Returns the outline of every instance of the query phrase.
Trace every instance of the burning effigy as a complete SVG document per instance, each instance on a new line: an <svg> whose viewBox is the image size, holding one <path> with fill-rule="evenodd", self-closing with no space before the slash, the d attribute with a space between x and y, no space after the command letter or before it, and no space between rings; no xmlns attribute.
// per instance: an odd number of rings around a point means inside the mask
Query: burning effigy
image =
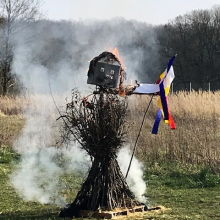
<svg viewBox="0 0 220 220"><path fill-rule="evenodd" d="M126 77L125 67L121 64L117 48L115 48L113 53L109 52L103 52L103 53L91 60L88 74L88 78L87 83L95 85L99 88L97 92L102 90L106 93L118 94L122 96L137 94L151 95L152 98L155 94L159 96L158 102L159 106L159 110L152 130L152 134L157 134L160 122L163 115L165 123L169 124L172 129L176 129L175 123L169 109L168 104L168 95L170 91L170 87L173 80L175 76L172 64L173 65L176 55L171 58L166 69L160 76L156 83L152 84L140 83L135 79L136 85L125 85L124 81Z"/></svg>
<svg viewBox="0 0 220 220"><path fill-rule="evenodd" d="M160 114L155 121L154 130L158 129L159 116L164 113L165 120L171 123L171 116L167 102L167 95L171 81L174 77L172 70L172 63L170 63L170 68L165 71L161 77L159 83L154 85L137 83L135 86L127 86L123 85L125 74L125 70L122 66L120 60L112 52L103 52L98 56L91 60L88 72L88 84L92 84L96 86L95 91L87 96L82 98L80 92L74 89L72 93L72 100L66 104L66 108L60 117L63 122L63 134L66 139L76 141L80 144L81 148L84 149L91 158L92 164L87 177L84 181L74 201L66 207L60 213L60 217L85 217L91 214L95 217L112 218L113 216L129 212L141 212L145 211L149 208L137 199L126 182L126 176L123 175L117 161L117 153L126 141L127 135L129 131L129 126L126 121L127 108L128 104L125 96L133 94L143 94L160 95ZM172 121L172 127L174 122Z"/></svg>
<svg viewBox="0 0 220 220"><path fill-rule="evenodd" d="M91 60L88 72L88 78L87 83L95 85L102 89L105 93L109 93L118 94L122 96L124 96L132 93L135 88L135 86L130 85L126 85L126 86L123 84L126 77L125 67L123 67L119 58L114 54L110 52L105 51L98 56Z"/></svg>

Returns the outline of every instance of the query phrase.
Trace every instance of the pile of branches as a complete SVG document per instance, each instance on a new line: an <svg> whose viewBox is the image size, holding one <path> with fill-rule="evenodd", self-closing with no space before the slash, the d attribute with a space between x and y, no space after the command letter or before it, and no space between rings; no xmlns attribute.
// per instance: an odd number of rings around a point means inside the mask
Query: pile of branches
<svg viewBox="0 0 220 220"><path fill-rule="evenodd" d="M61 211L60 216L63 217L70 217L77 216L80 210L89 210L93 211L102 210L112 210L116 208L134 207L142 204L137 201L134 195L130 190L122 173L116 159L118 151L126 139L129 128L128 124L126 122L126 117L127 103L126 98L122 98L114 94L105 93L101 91L97 94L93 94L82 99L78 91L74 91L71 102L67 103L65 112L60 116L63 120L63 130L65 139L69 141L73 140L77 140L85 151L89 154L92 159L92 165L89 171L88 177L85 180L73 203Z"/></svg>

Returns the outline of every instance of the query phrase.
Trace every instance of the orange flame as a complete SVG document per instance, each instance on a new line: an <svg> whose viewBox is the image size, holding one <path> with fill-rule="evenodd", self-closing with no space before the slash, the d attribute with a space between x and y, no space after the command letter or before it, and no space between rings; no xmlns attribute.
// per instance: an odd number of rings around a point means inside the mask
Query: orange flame
<svg viewBox="0 0 220 220"><path fill-rule="evenodd" d="M126 70L125 61L124 63L124 58L120 56L120 54L118 49L116 46L113 50L111 47L108 46L105 46L106 50L114 54L119 61L120 61L122 69Z"/></svg>
<svg viewBox="0 0 220 220"><path fill-rule="evenodd" d="M113 49L108 46L106 46L106 50L109 51L114 54L116 58L120 61L122 69L125 71L126 70L125 61L124 63L124 58L120 56L120 54L118 48L116 47ZM124 75L120 75L119 93L119 95L123 97L126 96L126 91L123 85L124 79Z"/></svg>
<svg viewBox="0 0 220 220"><path fill-rule="evenodd" d="M118 47L115 47L112 52L120 62L121 63L121 67L125 70L126 69L124 61L124 58L120 56L119 51L117 48Z"/></svg>
<svg viewBox="0 0 220 220"><path fill-rule="evenodd" d="M123 87L120 91L119 89L119 95L123 97L126 96L126 92L124 88Z"/></svg>

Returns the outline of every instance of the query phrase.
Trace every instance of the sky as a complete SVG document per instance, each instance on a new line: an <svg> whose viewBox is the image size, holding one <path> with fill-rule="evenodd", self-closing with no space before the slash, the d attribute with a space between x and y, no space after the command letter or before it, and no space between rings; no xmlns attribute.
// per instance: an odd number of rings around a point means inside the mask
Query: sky
<svg viewBox="0 0 220 220"><path fill-rule="evenodd" d="M129 20L135 20L155 25L164 24L173 19L179 15L183 15L193 10L204 9L211 9L215 5L220 5L220 0L44 0L43 6L43 10L46 14L46 18L53 20L74 20L76 21L88 19L96 19L103 20L110 19L116 17L122 17Z"/></svg>

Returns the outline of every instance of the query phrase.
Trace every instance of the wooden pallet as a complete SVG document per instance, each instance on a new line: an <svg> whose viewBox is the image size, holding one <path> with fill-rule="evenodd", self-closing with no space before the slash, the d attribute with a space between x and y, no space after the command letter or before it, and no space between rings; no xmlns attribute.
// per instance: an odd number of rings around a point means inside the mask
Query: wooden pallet
<svg viewBox="0 0 220 220"><path fill-rule="evenodd" d="M122 208L120 209L118 208L114 210L110 211L101 211L93 212L86 210L81 210L79 213L79 217L89 217L100 218L111 219L116 218L122 216L127 216L138 213L143 213L144 211L144 207L146 206L142 205L144 206L137 206L130 208Z"/></svg>

